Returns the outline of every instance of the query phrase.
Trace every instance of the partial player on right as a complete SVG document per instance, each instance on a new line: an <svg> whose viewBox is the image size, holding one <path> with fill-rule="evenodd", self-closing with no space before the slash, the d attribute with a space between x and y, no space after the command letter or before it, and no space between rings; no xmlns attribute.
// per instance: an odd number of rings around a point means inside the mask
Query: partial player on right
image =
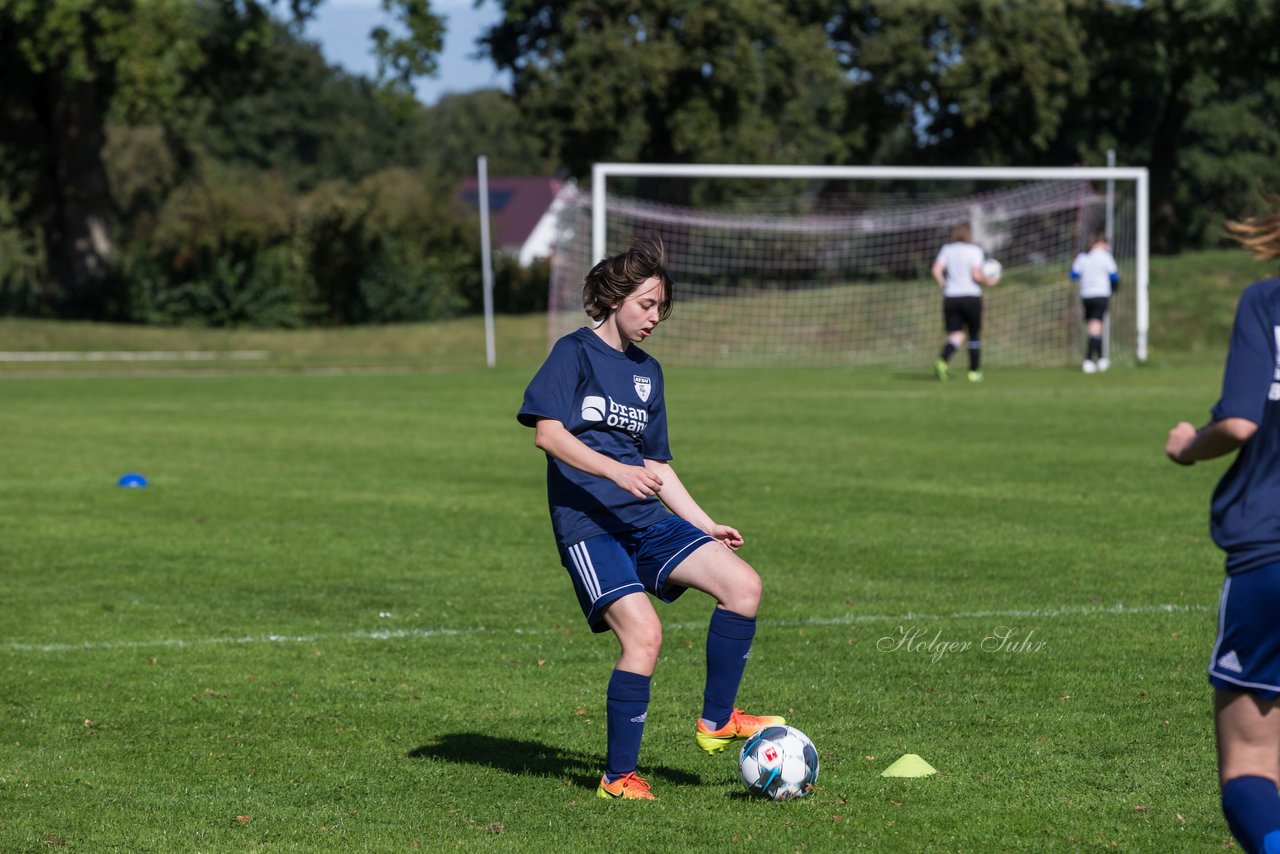
<svg viewBox="0 0 1280 854"><path fill-rule="evenodd" d="M1092 235L1088 250L1077 255L1072 264L1070 275L1072 281L1077 282L1086 322L1087 342L1086 356L1082 364L1082 370L1087 374L1106 371L1110 363L1103 353L1103 331L1111 297L1119 285L1118 267L1111 253L1106 235L1100 232Z"/></svg>
<svg viewBox="0 0 1280 854"><path fill-rule="evenodd" d="M1211 419L1200 428L1182 421L1170 431L1165 450L1171 460L1184 466L1234 453L1236 458L1213 492L1210 517L1213 541L1226 552L1225 575L1219 602L1217 635L1209 663L1209 681L1213 687L1222 810L1231 831L1245 852L1280 852L1280 622L1280 399L1280 277L1255 282L1244 290L1238 303L1223 379L1221 397L1211 410ZM1272 215L1229 224L1237 239L1260 260L1280 258L1280 208Z"/></svg>

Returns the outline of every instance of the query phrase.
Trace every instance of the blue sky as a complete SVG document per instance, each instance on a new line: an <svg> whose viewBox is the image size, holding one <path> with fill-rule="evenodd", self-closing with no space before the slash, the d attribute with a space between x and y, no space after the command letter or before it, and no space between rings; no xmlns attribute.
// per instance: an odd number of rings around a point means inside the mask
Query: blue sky
<svg viewBox="0 0 1280 854"><path fill-rule="evenodd" d="M445 19L446 27L444 50L439 58L440 70L436 77L420 81L417 86L418 99L431 106L444 94L490 87L509 88L509 75L499 73L489 61L471 58L476 51L475 41L482 31L499 20L501 13L495 0L488 0L477 10L472 0L432 0L431 10ZM376 73L376 62L370 54L371 46L367 33L376 25L392 23L382 10L380 0L324 0L305 30L306 38L319 43L328 61L350 72L371 77Z"/></svg>

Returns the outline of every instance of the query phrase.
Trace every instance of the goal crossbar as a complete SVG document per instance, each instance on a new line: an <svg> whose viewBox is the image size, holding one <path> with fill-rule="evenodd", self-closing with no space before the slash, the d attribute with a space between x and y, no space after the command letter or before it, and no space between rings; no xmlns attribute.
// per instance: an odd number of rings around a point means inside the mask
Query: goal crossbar
<svg viewBox="0 0 1280 854"><path fill-rule="evenodd" d="M1135 188L1135 239L1136 358L1143 363L1148 359L1149 303L1148 294L1149 266L1149 173L1145 167L945 167L781 165L597 163L592 168L591 240L593 261L605 257L607 242L608 180L613 177L666 178L812 179L1019 181L1053 180L1132 181Z"/></svg>

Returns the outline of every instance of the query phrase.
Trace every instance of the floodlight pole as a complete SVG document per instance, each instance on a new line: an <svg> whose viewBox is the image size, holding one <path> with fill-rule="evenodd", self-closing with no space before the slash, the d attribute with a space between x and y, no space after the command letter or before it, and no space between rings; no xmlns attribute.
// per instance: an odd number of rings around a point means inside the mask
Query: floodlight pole
<svg viewBox="0 0 1280 854"><path fill-rule="evenodd" d="M477 159L479 204L481 237L482 273L483 303L487 366L493 368L496 363L493 294L494 285L490 241L489 202L487 164L487 157L481 154Z"/></svg>

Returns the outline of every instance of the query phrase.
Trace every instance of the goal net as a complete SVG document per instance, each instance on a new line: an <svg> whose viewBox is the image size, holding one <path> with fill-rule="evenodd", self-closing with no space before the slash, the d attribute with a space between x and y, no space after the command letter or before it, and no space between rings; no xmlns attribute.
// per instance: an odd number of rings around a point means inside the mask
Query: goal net
<svg viewBox="0 0 1280 854"><path fill-rule="evenodd" d="M598 164L591 196L570 187L565 196L552 263L549 334L552 341L588 322L581 303L582 279L597 258L624 250L636 235L659 235L664 241L676 296L673 315L645 347L666 363L720 366L930 365L943 339L940 291L928 271L952 227L961 221L971 224L974 242L1005 266L1000 284L986 292L982 338L986 364L1051 365L1080 361L1084 340L1080 303L1068 276L1073 257L1085 248L1091 234L1109 230L1122 284L1112 303L1107 348L1114 364L1145 359L1146 297L1145 169L902 169L862 167L728 167Z"/></svg>

